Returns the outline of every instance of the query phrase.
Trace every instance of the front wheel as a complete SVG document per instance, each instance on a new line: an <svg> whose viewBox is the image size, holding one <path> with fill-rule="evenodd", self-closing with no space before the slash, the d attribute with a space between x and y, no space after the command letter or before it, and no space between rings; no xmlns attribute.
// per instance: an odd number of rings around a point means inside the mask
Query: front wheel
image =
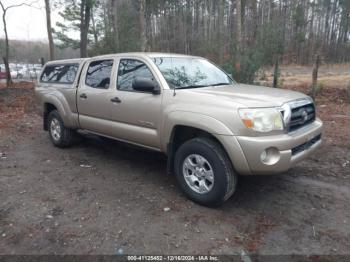
<svg viewBox="0 0 350 262"><path fill-rule="evenodd" d="M65 127L62 119L59 114L57 110L54 110L49 113L48 120L48 125L50 138L53 144L58 147L67 147L71 145L73 141L73 139L74 131Z"/></svg>
<svg viewBox="0 0 350 262"><path fill-rule="evenodd" d="M208 206L217 206L221 204L231 197L235 190L237 181L237 176L229 159L226 153L218 143L212 139L203 137L192 139L184 143L177 151L175 157L175 174L179 185L183 192L192 200L200 204Z"/></svg>

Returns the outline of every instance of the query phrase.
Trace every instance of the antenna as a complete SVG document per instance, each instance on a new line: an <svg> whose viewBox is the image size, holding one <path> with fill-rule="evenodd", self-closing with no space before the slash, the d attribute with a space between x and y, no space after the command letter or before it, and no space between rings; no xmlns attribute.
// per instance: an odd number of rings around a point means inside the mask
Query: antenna
<svg viewBox="0 0 350 262"><path fill-rule="evenodd" d="M177 96L176 95L176 87L174 84L173 89L173 97ZM171 67L173 67L173 59L174 58L170 57L171 63Z"/></svg>

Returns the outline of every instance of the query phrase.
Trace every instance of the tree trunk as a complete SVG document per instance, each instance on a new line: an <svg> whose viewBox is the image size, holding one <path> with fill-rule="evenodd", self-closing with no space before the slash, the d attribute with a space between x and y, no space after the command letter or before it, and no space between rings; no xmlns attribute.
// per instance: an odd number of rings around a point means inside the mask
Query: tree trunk
<svg viewBox="0 0 350 262"><path fill-rule="evenodd" d="M225 8L225 0L220 0L218 4L218 28L217 33L218 31L217 41L219 41L219 62L222 63L223 61L225 50L224 30L224 24L225 14L224 16Z"/></svg>
<svg viewBox="0 0 350 262"><path fill-rule="evenodd" d="M279 70L279 59L277 56L275 63L274 72L273 83L273 87L276 88L278 87Z"/></svg>
<svg viewBox="0 0 350 262"><path fill-rule="evenodd" d="M241 0L236 0L236 35L235 39L236 47L236 58L235 67L237 72L239 72L240 71L241 61L242 43L242 22L241 9L242 5L241 4Z"/></svg>
<svg viewBox="0 0 350 262"><path fill-rule="evenodd" d="M51 15L50 0L45 0L46 16L47 29L49 45L49 54L50 60L54 60L55 59L54 50L54 45L52 33L51 20Z"/></svg>
<svg viewBox="0 0 350 262"><path fill-rule="evenodd" d="M145 9L146 1L144 0L140 0L140 9L139 13L140 25L140 29L141 47L141 51L145 52L146 50L147 52L147 43L146 28L146 24Z"/></svg>
<svg viewBox="0 0 350 262"><path fill-rule="evenodd" d="M317 84L318 72L320 60L320 58L319 54L317 54L315 60L314 66L313 68L312 79L311 94L310 94L313 99L314 99L317 93Z"/></svg>
<svg viewBox="0 0 350 262"><path fill-rule="evenodd" d="M81 0L80 20L80 57L82 58L87 57L87 56L88 33L90 20L91 12L91 4L92 6L91 0Z"/></svg>
<svg viewBox="0 0 350 262"><path fill-rule="evenodd" d="M255 42L257 37L258 27L258 19L257 4L257 0L252 0L251 4L252 14L252 32L252 42L256 43Z"/></svg>
<svg viewBox="0 0 350 262"><path fill-rule="evenodd" d="M3 17L2 15L3 21L4 30L5 36L5 57L3 57L4 62L5 66L6 74L6 83L7 87L8 87L13 84L12 79L10 72L9 63L9 42L7 29L6 18L6 10L5 10L2 5L3 13Z"/></svg>
<svg viewBox="0 0 350 262"><path fill-rule="evenodd" d="M94 43L97 47L98 43L98 34L96 26L96 24L94 16L93 8L91 8L91 14L92 30L94 38Z"/></svg>
<svg viewBox="0 0 350 262"><path fill-rule="evenodd" d="M313 52L314 46L314 23L315 7L315 3L314 0L311 4L311 16L309 28L309 32L310 32L308 44L306 59L307 59L307 64L310 64L310 62L312 58L310 57Z"/></svg>
<svg viewBox="0 0 350 262"><path fill-rule="evenodd" d="M111 2L111 11L108 13L111 14L113 38L114 42L114 50L118 51L119 49L119 39L118 22L118 9L117 0L110 0Z"/></svg>

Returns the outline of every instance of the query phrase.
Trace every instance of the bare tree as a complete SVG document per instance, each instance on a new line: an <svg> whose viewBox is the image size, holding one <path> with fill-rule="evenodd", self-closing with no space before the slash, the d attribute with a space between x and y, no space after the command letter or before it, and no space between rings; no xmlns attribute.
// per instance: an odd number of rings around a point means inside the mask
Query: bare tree
<svg viewBox="0 0 350 262"><path fill-rule="evenodd" d="M81 0L80 9L80 55L82 58L87 56L88 35L90 22L91 16L91 10L94 2L91 0Z"/></svg>
<svg viewBox="0 0 350 262"><path fill-rule="evenodd" d="M26 3L21 3L5 7L1 0L0 1L0 5L3 12L2 17L3 24L5 37L5 56L3 57L4 65L5 63L6 77L6 84L8 88L13 83L10 72L9 63L9 50L10 52L8 33L7 28L6 17L8 10L9 10L16 7L24 6L28 6L32 7L32 5L37 1L28 4Z"/></svg>
<svg viewBox="0 0 350 262"><path fill-rule="evenodd" d="M49 44L49 52L50 60L54 60L55 55L54 52L54 45L52 33L51 20L51 13L50 0L45 0L46 16L47 29Z"/></svg>
<svg viewBox="0 0 350 262"><path fill-rule="evenodd" d="M318 86L317 82L318 78L318 73L320 62L320 58L319 54L316 54L315 60L313 68L312 77L312 82L310 94L313 99L315 99L316 96L318 91Z"/></svg>
<svg viewBox="0 0 350 262"><path fill-rule="evenodd" d="M146 1L144 0L140 0L140 9L139 13L140 17L140 24L141 42L141 51L143 51L143 52L147 50L147 44L146 27L145 9Z"/></svg>
<svg viewBox="0 0 350 262"><path fill-rule="evenodd" d="M236 60L235 67L238 73L240 71L241 65L241 61L242 41L242 4L241 0L236 0L236 32L235 36L236 50Z"/></svg>

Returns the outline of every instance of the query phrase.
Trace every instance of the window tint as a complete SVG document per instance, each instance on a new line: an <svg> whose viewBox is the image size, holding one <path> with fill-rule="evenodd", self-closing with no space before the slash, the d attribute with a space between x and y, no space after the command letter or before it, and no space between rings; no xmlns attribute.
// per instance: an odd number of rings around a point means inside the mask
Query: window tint
<svg viewBox="0 0 350 262"><path fill-rule="evenodd" d="M86 80L86 85L87 85L94 88L101 88L108 89L110 84L110 80L112 69L113 64L113 60L99 60L101 61L97 61L91 62L87 71Z"/></svg>
<svg viewBox="0 0 350 262"><path fill-rule="evenodd" d="M127 59L121 59L120 62L118 72L117 87L120 91L121 90L133 91L132 85L132 81L133 81L135 77L140 77L144 78L153 79L153 76L151 72L147 66L142 62L137 60Z"/></svg>
<svg viewBox="0 0 350 262"><path fill-rule="evenodd" d="M41 82L60 83L65 83L69 84L74 82L78 69L79 65L77 64L62 64L60 65L49 65L45 67L45 69L40 78Z"/></svg>

